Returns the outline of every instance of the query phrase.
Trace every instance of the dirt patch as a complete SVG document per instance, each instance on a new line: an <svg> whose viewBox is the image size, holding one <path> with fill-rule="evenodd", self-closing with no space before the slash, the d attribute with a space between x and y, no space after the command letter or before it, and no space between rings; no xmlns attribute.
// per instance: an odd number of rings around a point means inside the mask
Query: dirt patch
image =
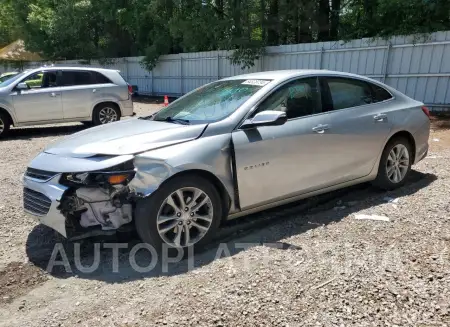
<svg viewBox="0 0 450 327"><path fill-rule="evenodd" d="M44 272L36 266L29 264L25 264L17 262L12 262L8 264L4 270L0 271L0 303L10 303L14 299L29 292L31 290L44 283L48 278Z"/></svg>
<svg viewBox="0 0 450 327"><path fill-rule="evenodd" d="M431 133L429 142L431 151L438 151L450 148L450 115L441 115L437 116L431 116Z"/></svg>
<svg viewBox="0 0 450 327"><path fill-rule="evenodd" d="M450 114L448 115L444 115L432 116L430 120L431 120L431 128L435 131L447 130L450 129Z"/></svg>

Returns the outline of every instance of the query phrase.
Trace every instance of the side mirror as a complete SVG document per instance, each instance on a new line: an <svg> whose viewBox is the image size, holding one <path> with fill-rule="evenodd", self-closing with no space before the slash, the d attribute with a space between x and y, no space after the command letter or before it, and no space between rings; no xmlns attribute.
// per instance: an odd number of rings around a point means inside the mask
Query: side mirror
<svg viewBox="0 0 450 327"><path fill-rule="evenodd" d="M287 116L285 112L281 111L273 111L267 110L269 111L263 111L258 113L251 119L247 119L241 126L242 129L246 129L261 126L277 126L285 124L287 120Z"/></svg>
<svg viewBox="0 0 450 327"><path fill-rule="evenodd" d="M21 90L28 90L29 88L29 86L27 84L23 82L24 83L21 83L17 84L16 89Z"/></svg>

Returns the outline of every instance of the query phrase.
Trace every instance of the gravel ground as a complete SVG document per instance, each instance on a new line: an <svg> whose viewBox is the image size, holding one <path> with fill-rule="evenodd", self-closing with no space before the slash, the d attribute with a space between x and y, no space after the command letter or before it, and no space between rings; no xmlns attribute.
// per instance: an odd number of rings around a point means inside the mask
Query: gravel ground
<svg viewBox="0 0 450 327"><path fill-rule="evenodd" d="M195 261L185 260L170 264L167 269L159 264L149 272L137 272L128 258L132 257L143 267L152 260L147 251L140 251L135 255L130 250L138 241L132 237L126 248L119 251L118 272L113 272L114 256L108 246L123 239L88 240L81 243L58 242L51 230L36 223L23 214L21 206L22 189L19 177L32 157L51 141L84 128L81 124L74 124L13 130L11 138L1 141L0 183L0 326L302 326L450 326L450 226L449 221L450 133L448 121L435 121L430 141L431 147L429 156L415 167L406 186L393 192L381 192L365 184L260 214L228 225L216 242L195 256ZM45 271L55 245L61 243L73 272L66 272L60 265L49 272ZM95 253L99 253L99 268L91 273L76 268L77 245L83 255L82 264L88 266L97 260ZM390 221L356 220L355 214L374 214L389 217ZM156 109L157 105L136 103L136 112L141 115Z"/></svg>

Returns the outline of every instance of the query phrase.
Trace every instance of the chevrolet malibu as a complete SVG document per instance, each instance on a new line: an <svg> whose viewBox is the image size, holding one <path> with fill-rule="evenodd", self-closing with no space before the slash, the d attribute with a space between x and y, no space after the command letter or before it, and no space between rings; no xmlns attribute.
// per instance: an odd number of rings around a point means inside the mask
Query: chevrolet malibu
<svg viewBox="0 0 450 327"><path fill-rule="evenodd" d="M421 103L380 82L358 75L322 70L286 70L236 76L211 83L194 90L151 116L135 118L88 129L59 140L50 145L31 162L23 178L25 211L66 237L71 239L135 228L143 241L158 249L164 244L178 248L197 246L210 240L224 220L231 219L329 191L368 181L385 190L403 186L412 166L427 155L430 123L428 109Z"/></svg>

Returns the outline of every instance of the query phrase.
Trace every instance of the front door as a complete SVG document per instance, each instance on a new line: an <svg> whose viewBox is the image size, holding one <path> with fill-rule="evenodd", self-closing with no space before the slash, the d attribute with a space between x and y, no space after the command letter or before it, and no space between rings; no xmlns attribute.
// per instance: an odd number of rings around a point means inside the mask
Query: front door
<svg viewBox="0 0 450 327"><path fill-rule="evenodd" d="M26 83L30 89L26 90L13 90L11 94L13 101L14 108L17 119L19 123L39 122L53 120L62 120L63 116L60 87L57 86L57 71L43 71L31 75L20 81L20 83Z"/></svg>
<svg viewBox="0 0 450 327"><path fill-rule="evenodd" d="M246 130L236 130L232 135L235 154L240 205L242 210L272 202L287 197L309 192L327 186L329 178L327 172L331 164L326 152L322 150L329 141L327 128L328 122L327 114L321 114L321 99L317 78L302 78L285 84L276 90L259 105L255 113L267 110L282 110L286 112L288 120L283 126L267 126Z"/></svg>

